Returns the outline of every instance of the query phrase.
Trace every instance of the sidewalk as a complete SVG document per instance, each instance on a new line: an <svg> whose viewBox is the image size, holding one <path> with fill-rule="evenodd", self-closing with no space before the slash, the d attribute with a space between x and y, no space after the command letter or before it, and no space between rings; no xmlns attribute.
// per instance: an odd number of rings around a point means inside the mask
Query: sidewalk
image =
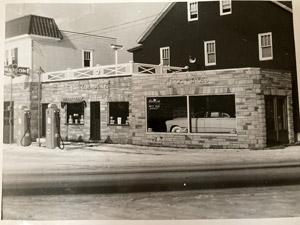
<svg viewBox="0 0 300 225"><path fill-rule="evenodd" d="M22 169L24 172L37 169L42 170L50 169L57 172L69 171L71 170L75 172L82 171L133 171L153 171L166 170L170 171L195 170L213 170L269 167L292 166L300 166L300 146L295 145L286 147L279 149L257 150L241 149L190 149L157 147L150 147L130 145L108 144L66 143L64 151L58 148L52 149L48 149L44 147L38 147L35 142L31 146L25 147L19 146L15 144L9 145L7 144L3 145L3 155L4 171L11 172Z"/></svg>

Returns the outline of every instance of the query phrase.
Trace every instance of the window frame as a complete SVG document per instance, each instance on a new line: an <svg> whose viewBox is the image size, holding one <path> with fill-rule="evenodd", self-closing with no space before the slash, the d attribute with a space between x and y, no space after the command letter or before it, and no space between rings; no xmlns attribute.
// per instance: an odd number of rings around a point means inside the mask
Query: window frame
<svg viewBox="0 0 300 225"><path fill-rule="evenodd" d="M204 46L205 62L205 66L212 66L216 65L216 41L214 40L210 40L212 41L204 41ZM213 52L208 52L208 47L207 49L208 44L210 44L213 43L214 45L214 52L212 53ZM215 58L214 62L210 63L208 61L209 56L208 58L208 56L209 54L213 54L215 55L214 59Z"/></svg>
<svg viewBox="0 0 300 225"><path fill-rule="evenodd" d="M84 102L75 102L73 103L66 103L66 124L69 125L83 125L84 123L85 111L85 107ZM70 113L71 108L70 105L72 104L82 104L82 108L80 113L72 113L75 114L79 114L78 117L79 120L78 120L76 124L75 121L76 120L73 116L72 119L72 123L69 123L69 116L73 114ZM83 117L83 122L81 119L82 115Z"/></svg>
<svg viewBox="0 0 300 225"><path fill-rule="evenodd" d="M128 126L130 125L129 120L130 109L129 111L130 106L129 101L110 101L108 102L107 103L107 107L108 111L107 109L108 114L107 119L107 125L110 126ZM122 123L123 121L121 120L121 124L118 124L117 117L115 122L113 124L111 121L111 115L110 104L112 104L113 103L126 103L127 106L128 104L128 115L126 121L125 119L125 123Z"/></svg>
<svg viewBox="0 0 300 225"><path fill-rule="evenodd" d="M237 129L237 121L238 117L236 115L236 94L234 93L221 93L223 94L207 95L209 94L201 95L180 95L160 96L145 96L144 99L145 104L144 107L146 113L145 120L146 123L145 128L145 133L148 134L153 134L157 133L161 134L184 135L224 135L235 136L238 134ZM231 117L236 119L235 120L236 126L235 133L222 132L218 133L206 132L191 132L191 124L190 122L193 117L191 114L190 97L208 97L211 96L233 96L235 103L234 107L235 113L235 117ZM171 98L174 97L185 97L187 105L186 104L187 110L187 132L177 133L172 133L167 131L165 132L154 131L149 131L148 128L148 116L149 118L148 111L148 99L151 98ZM222 113L220 118L225 118ZM207 115L207 111L205 115L206 117Z"/></svg>
<svg viewBox="0 0 300 225"><path fill-rule="evenodd" d="M160 50L160 64L164 66L169 66L171 65L170 61L171 63L170 58L170 47L168 46L164 47L161 47ZM168 59L169 64L168 65L164 65L164 59ZM164 51L166 51L167 49L168 57L166 58L164 58Z"/></svg>
<svg viewBox="0 0 300 225"><path fill-rule="evenodd" d="M220 14L221 16L226 15L232 14L232 0L221 0L219 1L220 9ZM228 1L230 3L228 3L230 6L230 11L228 12L224 12L224 3Z"/></svg>
<svg viewBox="0 0 300 225"><path fill-rule="evenodd" d="M272 36L272 32L267 32L265 33L259 33L258 35L258 39L259 55L259 59L260 61L273 60L273 45ZM262 53L262 49L265 47L271 47L271 56L265 57L263 57ZM266 46L262 46L262 42L261 40L263 36L270 36L270 45Z"/></svg>
<svg viewBox="0 0 300 225"><path fill-rule="evenodd" d="M188 1L187 4L187 11L188 21L194 21L198 20L199 16L198 3L198 1ZM195 14L197 15L196 18L192 18L192 15L193 11L191 9L191 4L196 4L196 8L195 12L196 12Z"/></svg>
<svg viewBox="0 0 300 225"><path fill-rule="evenodd" d="M5 50L5 58L4 65L7 66L9 65L10 58L9 55L9 50Z"/></svg>
<svg viewBox="0 0 300 225"><path fill-rule="evenodd" d="M94 55L93 52L95 51L93 50L83 49L82 52L82 67L84 68L93 67L94 57L93 59ZM85 52L88 52L90 55L90 60L89 58L90 66L85 66Z"/></svg>

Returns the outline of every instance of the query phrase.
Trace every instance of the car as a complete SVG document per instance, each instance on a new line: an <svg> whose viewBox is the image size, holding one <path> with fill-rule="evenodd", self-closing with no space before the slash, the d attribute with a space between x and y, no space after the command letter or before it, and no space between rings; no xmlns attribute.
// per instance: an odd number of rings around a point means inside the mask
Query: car
<svg viewBox="0 0 300 225"><path fill-rule="evenodd" d="M232 118L228 113L220 112L210 112L201 112L193 113L190 118L191 122L190 131L192 133L236 133L236 119L233 115ZM188 132L188 125L187 118L176 118L171 120L167 120L165 123L167 128L167 132L178 133L184 133Z"/></svg>

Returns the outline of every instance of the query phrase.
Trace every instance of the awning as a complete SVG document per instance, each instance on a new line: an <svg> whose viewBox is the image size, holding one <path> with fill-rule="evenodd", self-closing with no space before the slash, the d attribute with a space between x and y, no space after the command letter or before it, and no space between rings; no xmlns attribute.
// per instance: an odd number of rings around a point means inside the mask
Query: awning
<svg viewBox="0 0 300 225"><path fill-rule="evenodd" d="M61 102L61 106L63 109L66 104L75 103L83 103L85 108L87 105L86 101L85 101L84 97L72 97L68 98L63 98Z"/></svg>

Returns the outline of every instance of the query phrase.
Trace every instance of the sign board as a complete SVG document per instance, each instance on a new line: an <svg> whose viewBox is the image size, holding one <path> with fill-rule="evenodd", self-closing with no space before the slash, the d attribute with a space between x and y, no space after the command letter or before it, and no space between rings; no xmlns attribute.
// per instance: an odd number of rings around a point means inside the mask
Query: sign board
<svg viewBox="0 0 300 225"><path fill-rule="evenodd" d="M7 76L19 76L24 75L29 76L30 72L30 69L27 67L18 67L15 65L11 65L7 66L4 66L4 74Z"/></svg>

